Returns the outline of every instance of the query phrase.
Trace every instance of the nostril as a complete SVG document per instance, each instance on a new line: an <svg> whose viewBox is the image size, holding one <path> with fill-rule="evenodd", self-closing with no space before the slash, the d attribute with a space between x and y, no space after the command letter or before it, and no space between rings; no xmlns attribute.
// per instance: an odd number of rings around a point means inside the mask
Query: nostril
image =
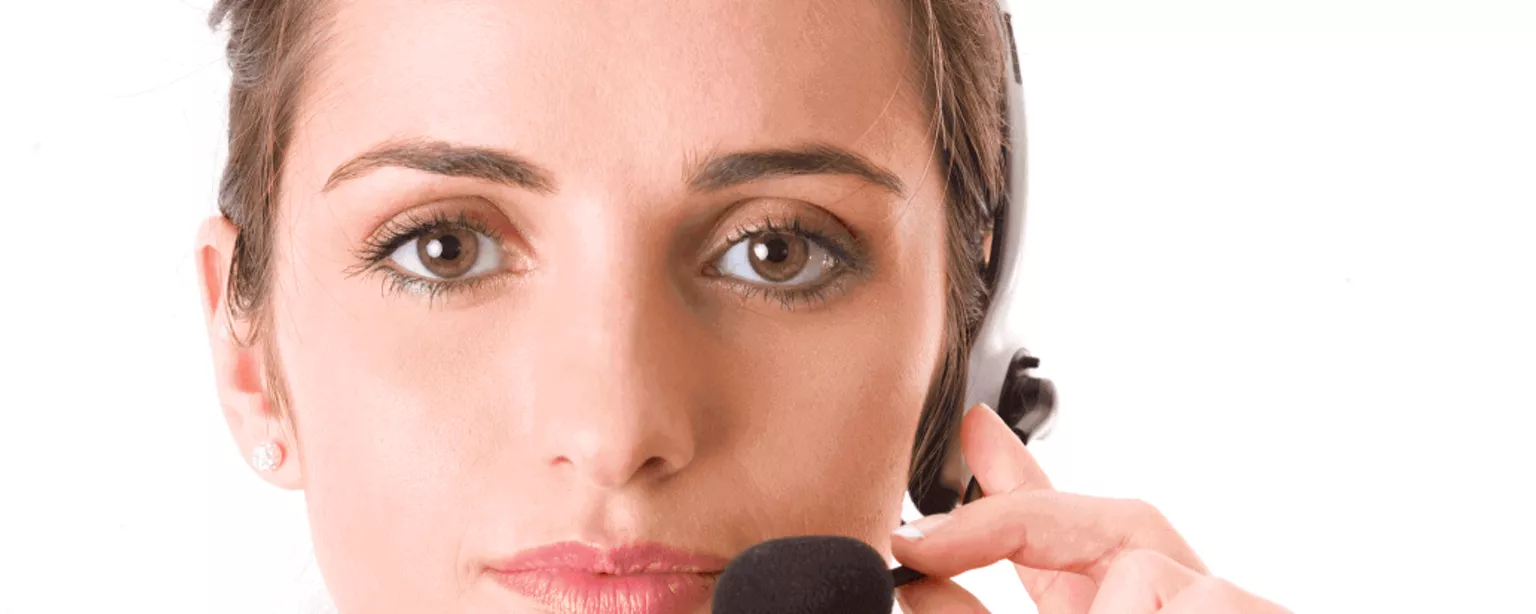
<svg viewBox="0 0 1536 614"><path fill-rule="evenodd" d="M658 472L664 469L666 462L664 459L658 456L654 456L649 458L643 463L639 469L639 473L654 472Z"/></svg>
<svg viewBox="0 0 1536 614"><path fill-rule="evenodd" d="M560 470L572 470L585 476L596 485L606 488L618 487L636 480L653 480L664 479L671 473L686 465L687 458L674 459L666 455L649 455L637 464L639 455L627 456L613 449L607 449L601 453L590 455L558 455L547 461L550 468Z"/></svg>

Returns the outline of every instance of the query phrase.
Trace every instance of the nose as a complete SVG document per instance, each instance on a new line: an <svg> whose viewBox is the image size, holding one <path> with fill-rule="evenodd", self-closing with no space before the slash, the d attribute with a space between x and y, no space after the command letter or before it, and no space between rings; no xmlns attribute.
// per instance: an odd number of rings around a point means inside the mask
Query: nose
<svg viewBox="0 0 1536 614"><path fill-rule="evenodd" d="M568 468L594 487L606 490L618 489L633 484L656 481L677 472L690 463L695 451L688 421L678 412L655 406L648 408L636 403L615 399L613 403L591 400L584 393L583 400L576 400L556 410L563 414L564 432L556 437L556 451L549 456L552 466Z"/></svg>
<svg viewBox="0 0 1536 614"><path fill-rule="evenodd" d="M557 471L573 474L595 488L612 490L660 481L691 464L697 445L695 410L700 404L698 344L690 342L691 315L663 275L641 273L608 260L603 273L569 275L554 283L568 286L549 295L566 297L555 302L536 341L542 356L531 381L537 390L533 412L542 424L543 459Z"/></svg>

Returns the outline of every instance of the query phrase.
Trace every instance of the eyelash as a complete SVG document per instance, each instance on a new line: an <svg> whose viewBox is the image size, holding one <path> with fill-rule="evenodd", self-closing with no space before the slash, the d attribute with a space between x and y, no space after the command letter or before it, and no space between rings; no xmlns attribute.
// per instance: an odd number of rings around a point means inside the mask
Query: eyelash
<svg viewBox="0 0 1536 614"><path fill-rule="evenodd" d="M442 297L472 291L503 273L485 275L459 280L429 280L405 273L384 264L399 247L432 231L444 228L463 229L481 233L500 246L504 236L463 212L454 217L439 211L426 218L410 214L389 221L365 241L365 245L356 253L362 263L349 272L354 275L377 271L386 275L387 291L424 296L430 303ZM837 263L827 280L808 288L779 288L761 285L718 274L712 259L708 269L716 280L732 286L749 300L757 296L778 301L783 308L792 311L814 302L825 304L832 294L845 288L845 276L865 270L865 262L861 248L802 225L800 217L790 217L787 228L770 216L755 224L735 227L726 241L727 248L752 237L768 234L786 234L814 242L831 254Z"/></svg>
<svg viewBox="0 0 1536 614"><path fill-rule="evenodd" d="M399 247L432 231L444 228L463 229L483 234L498 246L503 243L503 236L486 225L462 212L456 216L438 212L426 217L410 214L389 221L365 241L365 245L356 253L362 263L350 273L358 274L374 271L382 272L386 277L386 291L424 296L430 303L444 296L473 291L482 285L499 277L503 272L457 280L438 280L424 279L395 269L383 264Z"/></svg>
<svg viewBox="0 0 1536 614"><path fill-rule="evenodd" d="M826 280L808 288L781 288L761 285L719 274L714 268L714 260L719 258L718 252L708 268L720 282L736 287L748 300L759 294L765 298L777 300L784 309L791 311L818 301L824 306L833 293L845 289L846 275L863 271L865 262L859 246L847 244L843 241L802 225L800 217L790 217L787 228L770 216L754 225L737 226L726 241L727 248L755 236L770 234L786 234L814 242L831 254L837 263Z"/></svg>

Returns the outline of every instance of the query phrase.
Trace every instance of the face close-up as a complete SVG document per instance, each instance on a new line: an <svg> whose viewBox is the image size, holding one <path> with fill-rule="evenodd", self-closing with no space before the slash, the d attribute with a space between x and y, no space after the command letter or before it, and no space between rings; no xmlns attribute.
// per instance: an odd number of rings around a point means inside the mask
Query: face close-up
<svg viewBox="0 0 1536 614"><path fill-rule="evenodd" d="M723 562L759 541L790 535L835 534L860 538L888 555L890 530L898 526L920 413L945 350L946 240L942 173L933 152L930 114L915 79L904 3L716 0L628 3L585 2L356 0L322 5L314 17L274 214L265 330L248 354L262 373L220 383L237 440L245 447L286 432L286 462L266 479L305 492L316 553L329 593L342 612L705 611ZM230 409L239 387L263 388L255 410Z"/></svg>

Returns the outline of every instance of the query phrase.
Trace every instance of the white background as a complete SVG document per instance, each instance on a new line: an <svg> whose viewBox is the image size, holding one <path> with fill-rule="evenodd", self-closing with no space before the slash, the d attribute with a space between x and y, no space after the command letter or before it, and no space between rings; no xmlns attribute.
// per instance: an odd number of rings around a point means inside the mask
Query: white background
<svg viewBox="0 0 1536 614"><path fill-rule="evenodd" d="M1026 272L1031 301L1014 315L1063 395L1063 419L1035 451L1061 489L1146 499L1161 507L1217 574L1301 612L1535 612L1531 434L1536 362L1536 19L1530 2L1288 0L1284 2L1073 0L1019 3L1015 10L1029 118L1032 189ZM5 2L0 11L0 250L5 257L0 310L0 612L313 612L316 582L300 495L267 488L243 465L217 410L190 256L196 224L214 209L227 81L220 38L204 27L206 0ZM995 567L963 577L997 612L1031 611L1007 569Z"/></svg>

